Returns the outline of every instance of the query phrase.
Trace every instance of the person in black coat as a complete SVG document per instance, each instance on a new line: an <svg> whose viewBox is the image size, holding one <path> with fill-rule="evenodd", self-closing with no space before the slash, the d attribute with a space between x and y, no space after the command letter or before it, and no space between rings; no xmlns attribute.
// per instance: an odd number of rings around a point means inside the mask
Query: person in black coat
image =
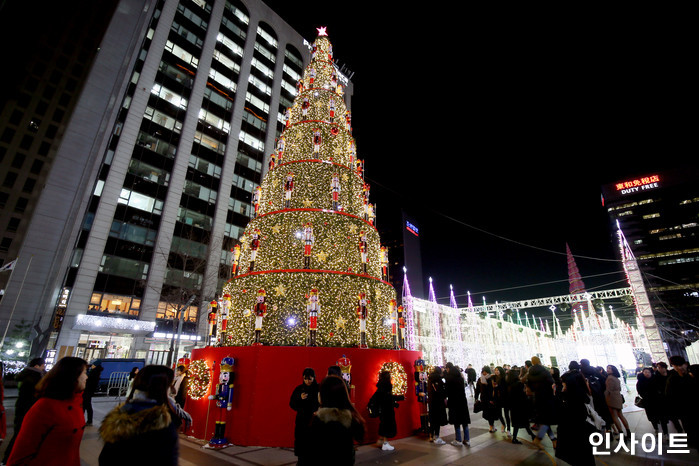
<svg viewBox="0 0 699 466"><path fill-rule="evenodd" d="M605 423L607 431L611 431L611 426L614 424L604 395L604 392L606 388L606 377L593 367L590 364L589 360L585 359L580 359L579 370L588 382L593 400L593 406L596 412L601 416Z"/></svg>
<svg viewBox="0 0 699 466"><path fill-rule="evenodd" d="M459 369L451 363L447 363L445 377L445 392L446 390L449 423L454 425L455 433L455 439L451 445L462 446L465 442L466 446L470 446L470 437L468 425L470 422L470 418L465 391L465 381ZM463 431L463 444L462 441L462 429Z"/></svg>
<svg viewBox="0 0 699 466"><path fill-rule="evenodd" d="M310 451L313 447L313 442L310 436L310 424L314 414L319 409L319 402L318 398L319 386L315 378L315 371L311 368L305 368L302 374L303 382L295 388L291 395L289 405L296 413L294 432L294 453L298 458L298 464L301 465L307 464Z"/></svg>
<svg viewBox="0 0 699 466"><path fill-rule="evenodd" d="M477 376L476 370L473 368L471 364L469 364L465 372L466 374L468 386L471 392L471 395L473 398L474 394L474 389L475 383L478 377Z"/></svg>
<svg viewBox="0 0 699 466"><path fill-rule="evenodd" d="M588 415L586 405L591 400L591 393L588 387L586 379L576 367L578 363L561 376L562 387L561 398L560 420L557 433L558 439L555 451L555 456L575 466L595 466L595 460L592 447L588 436L598 430L586 420Z"/></svg>
<svg viewBox="0 0 699 466"><path fill-rule="evenodd" d="M637 382L636 386L637 394L643 399L643 406L648 420L653 426L657 434L658 432L658 424L660 424L663 433L668 435L667 417L663 417L662 411L664 392L664 386L660 387L657 383L657 379L653 374L652 368L646 366L642 372L637 375Z"/></svg>
<svg viewBox="0 0 699 466"><path fill-rule="evenodd" d="M404 400L404 395L394 395L391 380L391 374L387 371L382 371L379 375L378 381L376 385L377 389L376 391L380 408L378 436L382 442L382 450L388 451L395 449L387 440L397 435L397 427L394 408L398 407L397 402Z"/></svg>
<svg viewBox="0 0 699 466"><path fill-rule="evenodd" d="M99 384L100 376L104 368L100 365L92 364L89 371L85 389L83 393L83 408L87 415L86 425L92 425L93 419L93 410L91 402L92 398L97 390Z"/></svg>
<svg viewBox="0 0 699 466"><path fill-rule="evenodd" d="M555 449L556 446L556 438L551 426L557 424L556 415L556 407L553 389L554 381L549 369L541 365L540 359L535 356L531 358L532 364L528 371L527 380L526 385L534 395L534 420L539 426L539 430L534 442L537 447L541 448L541 441L547 433Z"/></svg>
<svg viewBox="0 0 699 466"><path fill-rule="evenodd" d="M530 427L529 420L531 417L531 407L529 398L526 393L524 384L520 379L518 370L511 370L507 372L506 381L507 398L510 409L510 419L513 430L512 437L512 443L517 444L521 444L517 436L520 428L524 428L530 436L533 441L535 436Z"/></svg>
<svg viewBox="0 0 699 466"><path fill-rule="evenodd" d="M447 424L446 403L446 391L441 367L435 366L428 379L428 398L429 410L430 438L435 444L442 445L446 443L440 437L440 427Z"/></svg>
<svg viewBox="0 0 699 466"><path fill-rule="evenodd" d="M489 425L489 432L493 433L497 432L494 426L494 421L500 418L500 411L496 404L497 399L494 390L491 370L489 366L484 366L481 371L481 375L476 385L476 402L479 402L482 408L482 417L488 421Z"/></svg>
<svg viewBox="0 0 699 466"><path fill-rule="evenodd" d="M355 461L354 442L362 442L365 431L365 424L363 419L355 409L350 401L345 382L341 377L329 376L324 378L319 387L320 406L311 421L310 434L313 441L308 464L314 466L324 466L330 464L334 466L354 465Z"/></svg>

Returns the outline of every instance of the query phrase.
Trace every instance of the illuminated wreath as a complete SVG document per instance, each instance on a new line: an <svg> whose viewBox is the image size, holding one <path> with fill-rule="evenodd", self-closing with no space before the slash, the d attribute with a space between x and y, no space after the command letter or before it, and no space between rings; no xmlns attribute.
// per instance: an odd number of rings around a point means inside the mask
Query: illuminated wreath
<svg viewBox="0 0 699 466"><path fill-rule="evenodd" d="M379 372L387 371L390 372L391 376L392 391L393 395L405 395L407 392L407 375L402 365L396 362L388 362L383 364Z"/></svg>
<svg viewBox="0 0 699 466"><path fill-rule="evenodd" d="M188 367L189 377L189 387L188 394L191 399L197 400L203 398L208 392L210 381L211 381L210 370L204 360L193 360Z"/></svg>

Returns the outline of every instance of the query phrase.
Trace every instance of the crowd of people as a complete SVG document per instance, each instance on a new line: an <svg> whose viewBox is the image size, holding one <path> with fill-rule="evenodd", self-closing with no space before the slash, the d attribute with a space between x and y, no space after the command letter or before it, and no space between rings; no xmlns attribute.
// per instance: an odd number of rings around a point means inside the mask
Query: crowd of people
<svg viewBox="0 0 699 466"><path fill-rule="evenodd" d="M451 363L430 368L424 398L428 409L429 441L439 446L446 443L440 436L440 429L449 424L454 427L455 437L451 444L458 447L470 446L468 392L474 399L472 412L481 414L488 424L490 433L500 432L514 444L521 444L519 433L524 430L535 447L544 448L544 442L550 441L557 457L572 464L595 464L590 435L596 432L609 434L617 439L630 434L631 430L624 414L626 375L613 364L605 368L591 365L589 360L571 361L563 374L555 367L545 367L535 355L522 366L483 366L479 376L470 364L465 371ZM18 388L14 420L14 433L5 451L2 464L80 465L79 449L84 429L92 423L91 398L101 370L78 357L63 357L47 373L44 359L33 359L16 377ZM99 457L100 466L133 462L132 451L142 452L138 464L178 464L178 429L191 423L191 417L184 409L188 384L187 367L178 365L176 372L166 366L149 365L131 372L126 401L108 413L98 429L105 445ZM339 464L355 464L355 445L364 442L366 423L350 398L349 384L337 366L331 366L320 384L312 368L302 371L302 382L292 392L289 405L296 413L294 432L294 451L300 465L327 464L328 458ZM688 446L697 448L699 428L699 367L691 366L680 356L672 356L668 364L659 362L638 372L636 386L638 396L632 401L643 409L658 435L669 435L669 423L678 433L686 433ZM404 396L394 394L390 371L381 371L372 400L378 421L379 446L386 451L395 450L389 440L397 435L395 409Z"/></svg>
<svg viewBox="0 0 699 466"><path fill-rule="evenodd" d="M92 398L98 384L102 368L77 357L62 357L47 373L45 359L35 358L15 377L18 387L14 419L14 434L4 451L3 465L47 465L80 466L80 446L85 428L93 423ZM179 379L175 386L175 372L166 366L150 365L140 370L134 370L125 402L108 413L98 429L104 444L99 460L99 465L148 464L178 464L178 426L191 424L191 417L175 399L184 400L187 384L184 366L178 368Z"/></svg>

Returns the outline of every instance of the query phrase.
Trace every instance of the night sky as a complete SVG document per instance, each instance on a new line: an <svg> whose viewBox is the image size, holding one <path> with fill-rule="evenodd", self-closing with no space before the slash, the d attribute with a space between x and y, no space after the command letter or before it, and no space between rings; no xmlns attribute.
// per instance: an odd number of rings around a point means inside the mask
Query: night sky
<svg viewBox="0 0 699 466"><path fill-rule="evenodd" d="M432 276L439 301L448 304L449 285L453 284L459 305L466 305L465 292L470 291L475 303L514 300L568 294L565 246L568 242L588 290L623 288L623 273L615 255L617 246L607 213L601 203L601 185L695 162L696 150L690 145L690 120L682 109L689 103L690 62L684 27L666 23L656 10L640 18L605 10L584 18L581 12L483 11L464 6L426 10L427 3L413 9L368 6L395 2L345 2L314 8L314 3L291 1L267 1L270 6L310 42L316 37L316 28L325 25L337 59L353 71L352 121L359 157L364 159L380 233L400 228L400 209L408 209L419 222L425 278Z"/></svg>

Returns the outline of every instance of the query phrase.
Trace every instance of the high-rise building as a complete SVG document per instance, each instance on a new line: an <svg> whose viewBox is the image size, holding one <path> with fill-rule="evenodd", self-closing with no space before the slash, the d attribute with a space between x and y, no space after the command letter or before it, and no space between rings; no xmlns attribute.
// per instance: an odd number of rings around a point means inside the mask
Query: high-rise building
<svg viewBox="0 0 699 466"><path fill-rule="evenodd" d="M285 122L286 109L292 105L301 73L310 56L308 42L260 0L119 0L111 16L66 127L17 254L19 258L0 304L0 320L6 327L23 318L34 326L33 354L53 348L57 355L75 355L90 359L98 357L145 357L158 362L171 346L171 335L181 330L183 340L205 334L207 305L229 278L232 250L253 212L253 198ZM351 105L352 83L339 71L347 106Z"/></svg>
<svg viewBox="0 0 699 466"><path fill-rule="evenodd" d="M681 169L650 173L619 180L602 187L603 200L612 221L620 227L638 262L652 309L669 356L676 354L687 356L684 347L699 338L699 258L699 169L695 167L685 167Z"/></svg>

